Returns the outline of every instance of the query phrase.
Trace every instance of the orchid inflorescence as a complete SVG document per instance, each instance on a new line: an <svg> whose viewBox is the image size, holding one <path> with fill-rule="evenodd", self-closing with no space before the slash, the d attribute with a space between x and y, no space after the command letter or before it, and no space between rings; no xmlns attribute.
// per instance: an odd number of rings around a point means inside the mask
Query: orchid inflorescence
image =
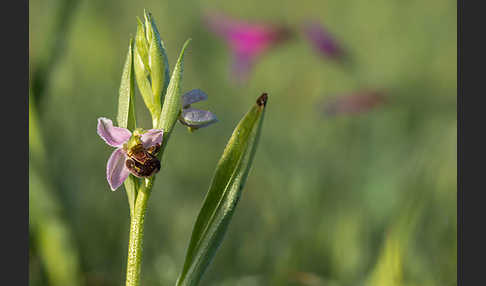
<svg viewBox="0 0 486 286"><path fill-rule="evenodd" d="M98 117L97 132L103 141L115 149L109 157L106 168L106 178L112 191L116 190L124 183L130 209L130 227L126 279L126 286L138 286L140 282L144 217L156 174L161 170L163 155L175 124L179 122L191 131L206 127L218 121L217 117L211 111L196 109L192 105L208 99L208 95L200 89L193 89L181 96L181 87L184 53L189 41L185 42L179 57L170 76L167 54L164 45L151 14L144 11L144 21L138 20L137 33L134 40L130 39L128 51L121 79L118 104L117 127L110 118ZM223 238L226 228L241 194L255 151L262 124L264 111L268 96L265 92L257 100L235 129L218 164L206 198L195 225L182 271L177 281L177 285L196 285L213 257ZM144 128L138 127L135 112L135 82L152 119L152 128ZM221 206L233 206L230 210ZM197 231L205 228L205 232ZM213 214L206 218L207 213ZM194 241L202 242L195 245Z"/></svg>

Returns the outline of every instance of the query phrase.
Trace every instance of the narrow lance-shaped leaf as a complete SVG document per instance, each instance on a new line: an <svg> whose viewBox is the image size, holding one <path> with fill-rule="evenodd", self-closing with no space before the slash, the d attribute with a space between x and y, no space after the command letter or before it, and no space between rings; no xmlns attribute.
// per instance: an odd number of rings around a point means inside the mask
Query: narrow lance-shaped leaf
<svg viewBox="0 0 486 286"><path fill-rule="evenodd" d="M134 99L134 91L135 87L133 65L133 40L130 39L128 52L122 74L119 92L118 112L117 119L119 127L127 128L132 131L136 128L136 123ZM137 180L134 176L130 175L124 183L127 194L131 214L133 214L135 198L136 198Z"/></svg>
<svg viewBox="0 0 486 286"><path fill-rule="evenodd" d="M177 281L177 285L197 285L220 245L239 199L251 166L256 149L263 120L267 96L264 94L258 98L256 103L238 124L227 144L217 167L204 202L194 226L183 269Z"/></svg>
<svg viewBox="0 0 486 286"><path fill-rule="evenodd" d="M178 117L182 107L181 98L181 83L183 71L183 66L184 56L185 50L191 39L188 39L184 44L174 69L168 86L167 91L162 108L160 116L159 125L153 128L164 129L164 139L162 148L164 148L170 136L173 127Z"/></svg>
<svg viewBox="0 0 486 286"><path fill-rule="evenodd" d="M125 63L122 74L120 87L119 91L118 112L117 116L118 126L126 128L132 131L136 128L136 123L134 101L134 83L133 60L133 54L132 50L133 44L133 39L130 39L129 43L129 47Z"/></svg>

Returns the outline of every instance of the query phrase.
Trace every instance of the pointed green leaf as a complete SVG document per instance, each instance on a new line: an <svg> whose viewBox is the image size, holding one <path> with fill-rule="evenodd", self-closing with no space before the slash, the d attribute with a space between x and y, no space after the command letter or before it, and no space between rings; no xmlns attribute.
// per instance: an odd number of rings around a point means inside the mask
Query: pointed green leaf
<svg viewBox="0 0 486 286"><path fill-rule="evenodd" d="M220 245L239 199L252 163L262 125L267 96L263 94L257 102L243 118L236 127L226 146L222 156L217 166L211 183L193 230L182 272L178 278L177 285L197 285Z"/></svg>
<svg viewBox="0 0 486 286"><path fill-rule="evenodd" d="M167 90L160 116L159 125L154 128L164 129L164 138L163 145L165 146L164 142L166 143L170 137L171 131L178 117L181 110L181 83L183 71L184 51L185 53L186 48L190 41L189 38L184 44L180 54L177 62L174 68Z"/></svg>
<svg viewBox="0 0 486 286"><path fill-rule="evenodd" d="M133 59L133 53L132 49L134 40L130 39L128 51L122 75L119 93L118 112L117 119L119 127L127 128L132 131L136 128L135 106L134 101L134 92L135 86L134 82ZM137 188L137 179L131 175L124 182L125 189L127 194L131 215L133 214L134 204Z"/></svg>
<svg viewBox="0 0 486 286"><path fill-rule="evenodd" d="M132 53L133 40L130 38L129 47L121 79L121 82L119 91L118 114L117 116L118 126L121 127L127 128L132 131L136 128L136 123L134 101L134 84L133 61L133 51Z"/></svg>

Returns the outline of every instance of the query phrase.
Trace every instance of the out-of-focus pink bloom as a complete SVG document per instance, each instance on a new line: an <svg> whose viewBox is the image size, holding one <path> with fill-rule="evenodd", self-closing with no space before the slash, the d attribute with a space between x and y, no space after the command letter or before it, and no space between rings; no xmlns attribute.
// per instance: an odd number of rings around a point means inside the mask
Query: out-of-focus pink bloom
<svg viewBox="0 0 486 286"><path fill-rule="evenodd" d="M348 114L348 115L361 113L364 112L369 111L386 102L386 97L384 93L379 91L366 90L353 93L341 95L336 96L327 101L324 106L324 113L329 116L344 114Z"/></svg>
<svg viewBox="0 0 486 286"><path fill-rule="evenodd" d="M305 35L314 48L321 56L330 58L334 59L338 59L344 56L344 51L342 48L328 30L325 29L319 22L315 21L309 21L303 25L303 31Z"/></svg>
<svg viewBox="0 0 486 286"><path fill-rule="evenodd" d="M258 23L249 23L232 19L223 15L216 13L210 13L205 16L206 23L210 30L225 40L229 46L233 54L233 58L232 71L237 80L242 81L246 80L249 73L257 58L276 45L288 39L290 35L290 30L284 27L275 25Z"/></svg>

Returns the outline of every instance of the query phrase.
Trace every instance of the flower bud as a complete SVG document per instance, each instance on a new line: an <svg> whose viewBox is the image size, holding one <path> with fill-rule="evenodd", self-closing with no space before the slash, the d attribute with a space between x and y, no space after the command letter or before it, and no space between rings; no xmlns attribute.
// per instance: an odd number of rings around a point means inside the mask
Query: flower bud
<svg viewBox="0 0 486 286"><path fill-rule="evenodd" d="M212 112L208 111L191 108L190 105L197 102L207 100L208 96L203 91L198 89L194 89L186 93L182 96L182 111L179 120L182 125L188 126L190 131L192 131L209 125L218 121L216 117Z"/></svg>
<svg viewBox="0 0 486 286"><path fill-rule="evenodd" d="M137 30L134 53L134 68L139 89L144 101L152 116L155 126L158 122L160 114L162 98L166 91L169 81L169 69L168 60L163 42L160 37L159 33L150 13L144 11L144 23L138 18Z"/></svg>

